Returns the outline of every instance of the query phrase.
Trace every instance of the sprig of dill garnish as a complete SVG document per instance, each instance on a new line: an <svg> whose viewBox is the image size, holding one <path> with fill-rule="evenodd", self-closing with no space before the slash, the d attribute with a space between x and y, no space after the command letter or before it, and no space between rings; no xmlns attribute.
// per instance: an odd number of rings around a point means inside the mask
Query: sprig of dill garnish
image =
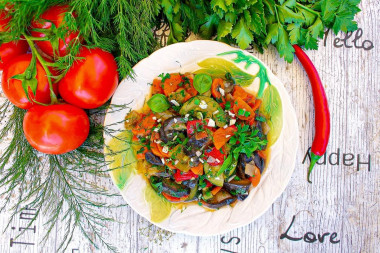
<svg viewBox="0 0 380 253"><path fill-rule="evenodd" d="M103 135L104 127L96 122L93 118L105 110L95 110L89 113L92 119L89 137L81 147L69 153L61 155L43 155L31 147L25 138L22 128L23 117L26 111L15 107L7 101L0 106L0 120L6 123L0 131L0 140L10 139L9 143L0 157L0 195L4 196L5 200L0 207L0 211L11 210L11 217L5 230L16 216L24 210L24 206L30 206L37 210L34 218L29 223L29 227L42 213L48 221L45 223L46 231L42 240L45 244L51 232L58 222L65 232L58 247L58 251L65 251L75 231L80 230L85 237L95 246L102 245L113 252L117 249L108 243L101 234L101 228L105 226L106 222L114 221L112 217L103 216L101 209L117 208L125 205L116 205L110 204L109 197L119 197L119 193L113 193L92 182L101 177L108 177L103 151L104 142ZM16 201L11 201L13 195L17 196Z"/></svg>

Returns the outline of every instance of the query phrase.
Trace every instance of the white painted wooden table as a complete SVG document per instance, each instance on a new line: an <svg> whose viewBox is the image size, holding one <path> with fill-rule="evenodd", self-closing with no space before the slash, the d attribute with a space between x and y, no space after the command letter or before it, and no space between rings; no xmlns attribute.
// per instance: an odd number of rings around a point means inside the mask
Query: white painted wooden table
<svg viewBox="0 0 380 253"><path fill-rule="evenodd" d="M300 148L298 152L295 171L289 184L285 191L265 214L250 225L219 236L209 237L195 237L168 233L157 228L141 217L128 207L110 211L122 224L111 223L103 229L103 234L123 252L240 252L244 253L257 252L380 252L380 210L379 206L380 172L380 50L380 0L363 0L361 4L362 12L356 17L363 36L353 43L356 32L346 42L339 40L345 38L344 33L334 37L330 31L325 42L321 41L319 50L307 52L319 71L325 86L330 105L332 125L331 138L325 163L316 167L312 175L313 185L307 184L306 177L308 160L304 161L305 155L312 142L314 119L311 91L307 77L298 61L288 64L278 56L272 47L263 54L253 52L257 57L269 65L271 69L283 82L291 97L297 113L300 129ZM44 246L40 244L42 238L44 218L40 217L22 237L14 240L19 230L26 225L27 219L17 219L0 237L0 253L15 252L56 252L57 240L63 236L58 224L56 231ZM107 252L104 248L94 249L78 231L69 247L67 252ZM4 230L9 217L7 212L1 212L0 217L0 230ZM295 241L280 237L289 227L294 216L294 221L287 234L290 237L303 239ZM110 188L114 187L109 179L101 183ZM374 47L371 51L360 47L365 40L364 47L369 48L372 42ZM322 243L317 238L327 232ZM318 241L310 243L315 237ZM124 203L120 197L119 203Z"/></svg>

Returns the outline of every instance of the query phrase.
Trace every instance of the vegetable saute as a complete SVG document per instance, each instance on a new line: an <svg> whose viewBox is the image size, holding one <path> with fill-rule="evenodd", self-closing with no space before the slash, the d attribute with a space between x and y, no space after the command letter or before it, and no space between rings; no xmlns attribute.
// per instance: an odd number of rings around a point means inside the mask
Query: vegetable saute
<svg viewBox="0 0 380 253"><path fill-rule="evenodd" d="M265 117L259 115L260 100L246 91L228 74L223 78L215 78L207 74L175 73L161 75L152 81L151 96L140 112L134 110L128 113L125 120L125 127L133 132L133 148L139 164L139 171L143 173L155 191L171 202L179 203L184 202L194 202L212 209L217 209L247 198L250 188L258 185L265 166L266 160L268 154L266 134L269 130Z"/></svg>

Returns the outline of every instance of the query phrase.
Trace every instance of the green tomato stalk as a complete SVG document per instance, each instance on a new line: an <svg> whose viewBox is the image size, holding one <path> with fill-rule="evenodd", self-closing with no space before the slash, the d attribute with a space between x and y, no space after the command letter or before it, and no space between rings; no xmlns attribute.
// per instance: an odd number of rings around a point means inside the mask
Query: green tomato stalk
<svg viewBox="0 0 380 253"><path fill-rule="evenodd" d="M23 34L23 35L28 43L32 51L32 60L31 64L35 61L36 57L44 69L45 70L49 85L51 104L57 104L58 100L53 88L53 84L52 79L53 76L49 69L49 65L51 67L58 66L54 63L51 63L46 61L38 52L35 46L33 41L36 39L25 34ZM34 101L35 102L39 104L41 104L40 102Z"/></svg>

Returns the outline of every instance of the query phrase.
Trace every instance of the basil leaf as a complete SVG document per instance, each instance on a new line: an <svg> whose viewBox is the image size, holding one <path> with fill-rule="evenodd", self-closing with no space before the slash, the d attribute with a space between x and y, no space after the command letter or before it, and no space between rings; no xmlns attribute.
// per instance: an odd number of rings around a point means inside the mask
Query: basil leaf
<svg viewBox="0 0 380 253"><path fill-rule="evenodd" d="M162 94L155 94L149 99L147 103L151 110L154 112L158 113L166 111L168 108L169 110L170 105L168 101L166 96Z"/></svg>
<svg viewBox="0 0 380 253"><path fill-rule="evenodd" d="M193 84L195 89L201 94L202 94L210 90L212 85L212 77L206 74L196 74L194 78L194 82Z"/></svg>

